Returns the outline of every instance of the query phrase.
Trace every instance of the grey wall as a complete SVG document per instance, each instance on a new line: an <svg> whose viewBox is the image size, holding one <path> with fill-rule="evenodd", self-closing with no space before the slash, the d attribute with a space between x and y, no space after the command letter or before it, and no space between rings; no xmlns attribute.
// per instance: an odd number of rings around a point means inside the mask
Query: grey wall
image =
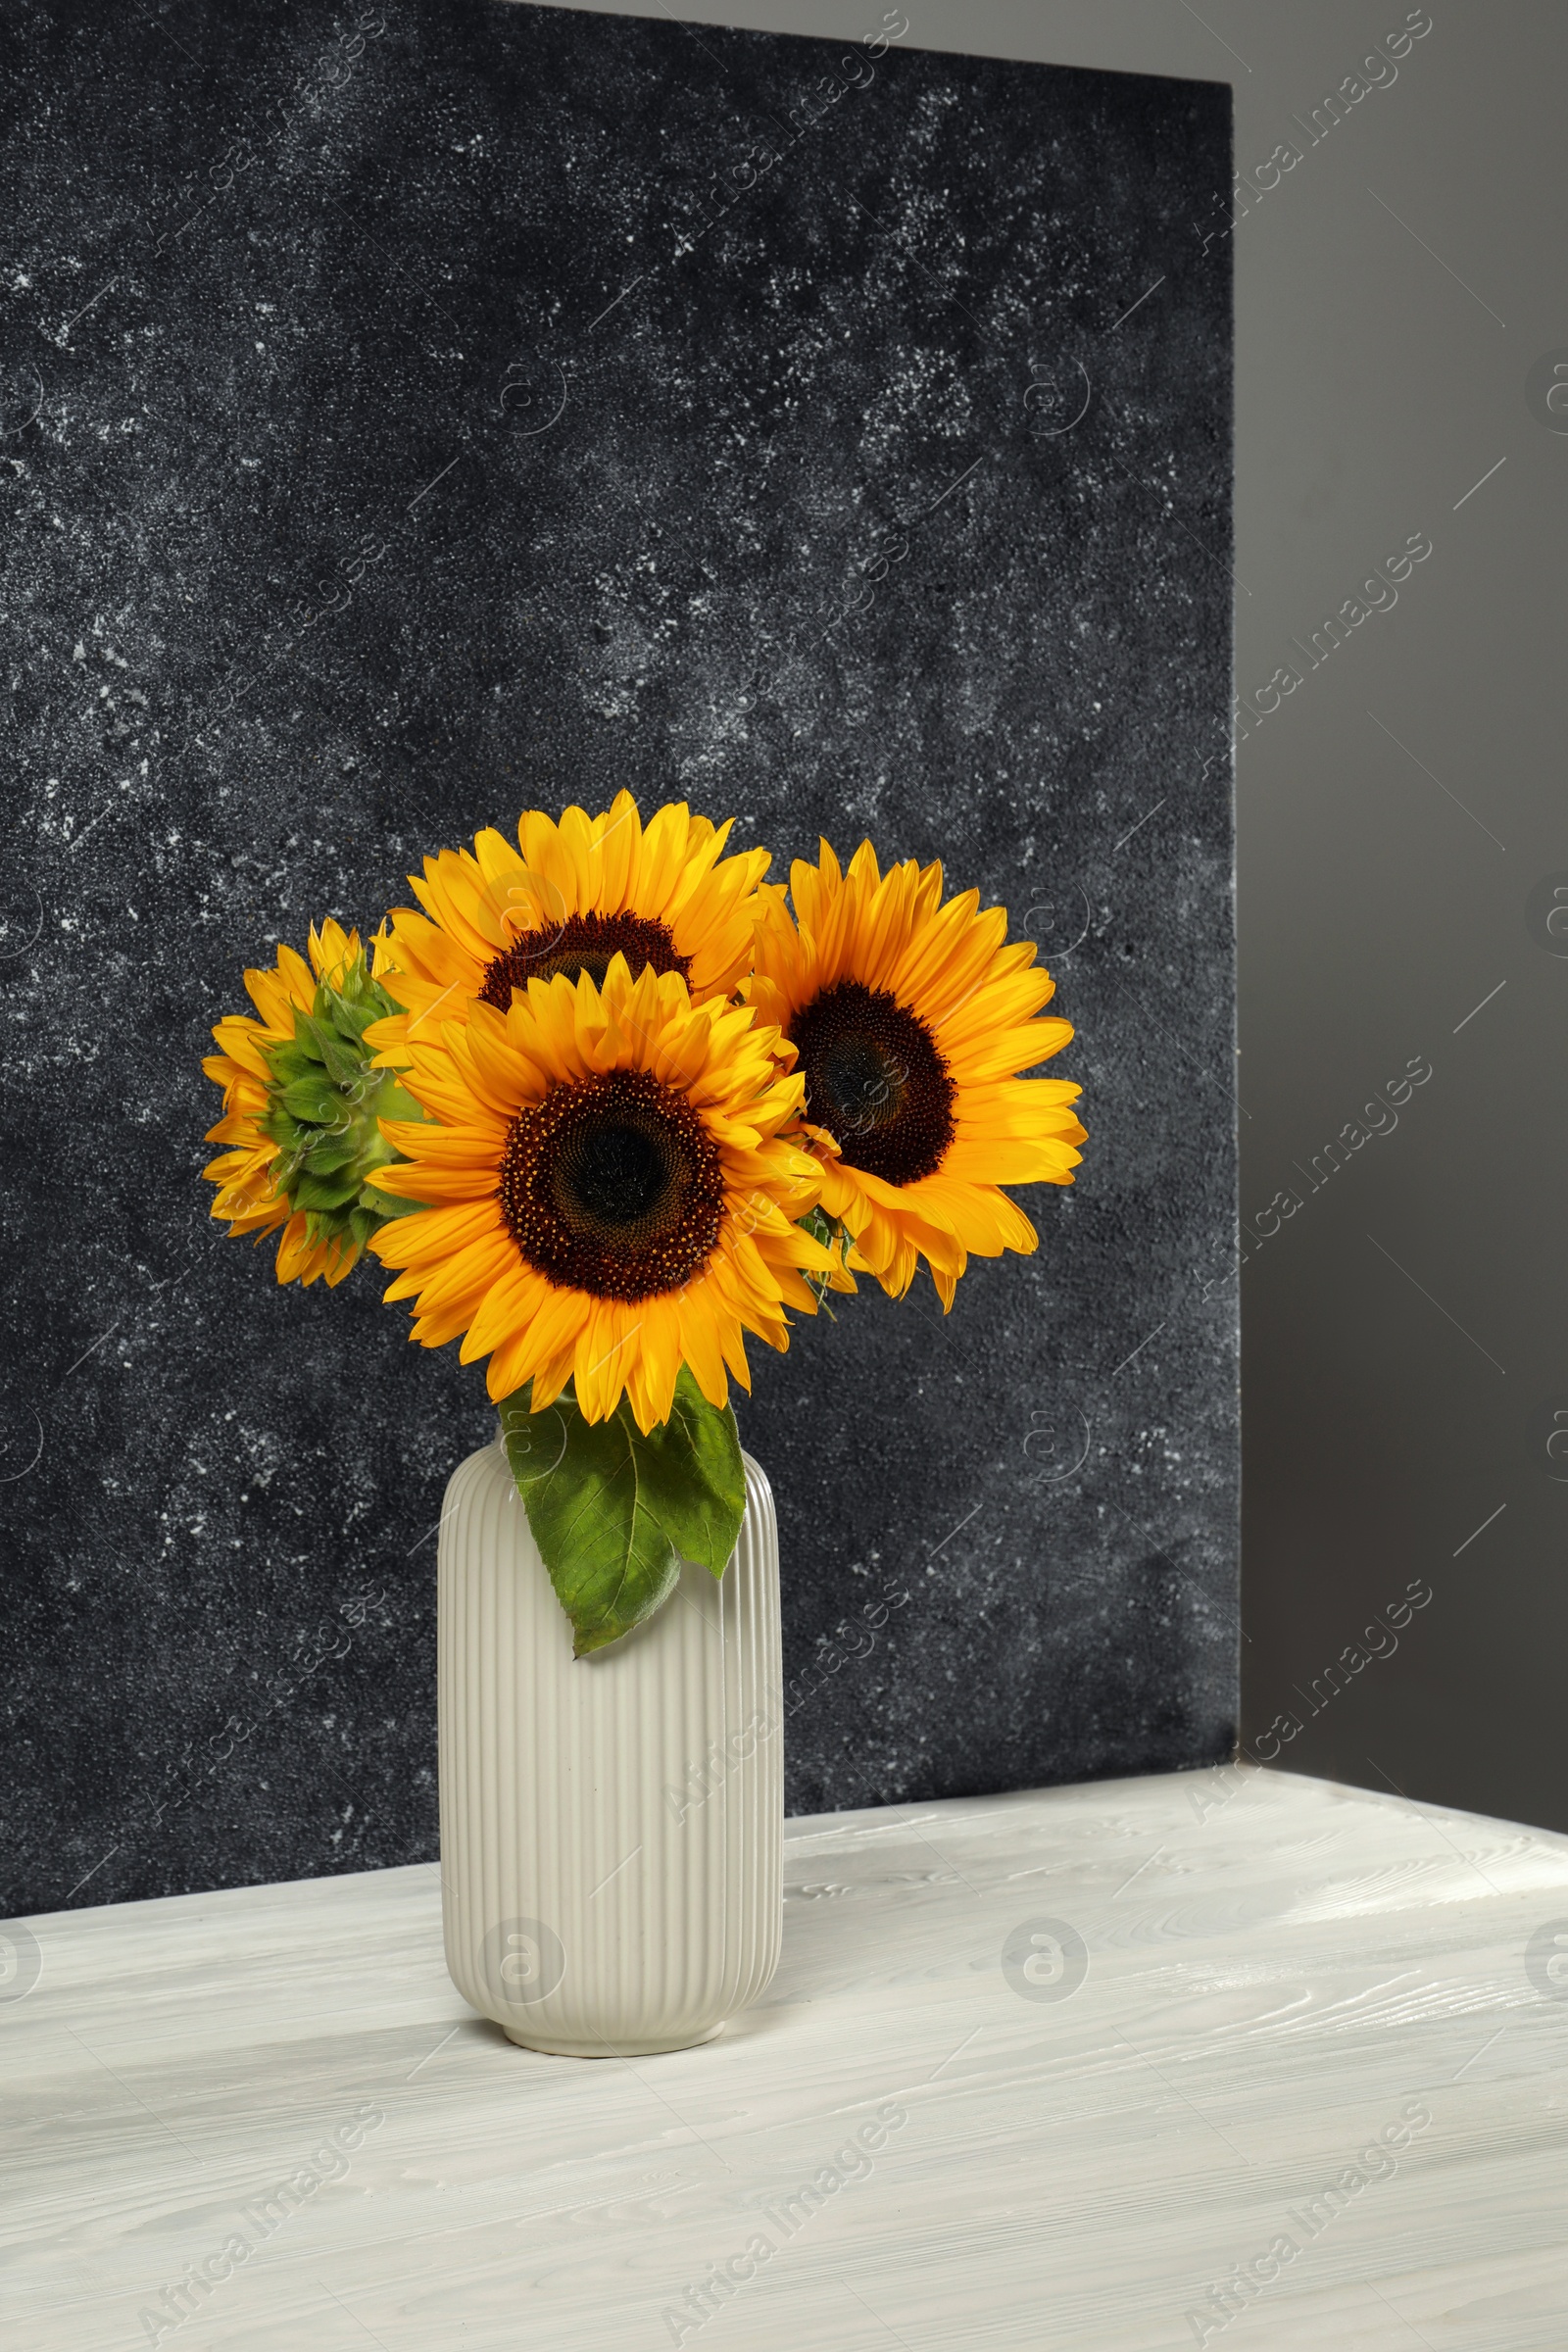
<svg viewBox="0 0 1568 2352"><path fill-rule="evenodd" d="M1568 1481L1568 1364L1564 1364L1565 941L1548 944L1541 903L1568 873L1561 710L1566 435L1548 426L1539 376L1568 353L1562 247L1561 108L1568 77L1568 14L1546 0L1433 0L1431 32L1313 145L1312 113L1407 16L1403 6L1102 0L925 0L911 39L1157 74L1225 74L1235 85L1238 161L1250 169L1291 141L1302 158L1238 219L1238 684L1250 694L1294 662L1304 681L1238 746L1243 1216L1246 1708L1249 1749L1292 1766L1560 1828L1568 1827L1568 1767L1559 1739ZM1316 670L1296 651L1412 532L1429 534L1434 554ZM798 6L725 13L801 29L859 29L854 8ZM1363 1106L1415 1056L1433 1073L1398 1113ZM1375 1629L1411 1586L1432 1595L1402 1628ZM1343 1137L1343 1166L1313 1187L1312 1162Z"/></svg>
<svg viewBox="0 0 1568 2352"><path fill-rule="evenodd" d="M1223 85L974 62L900 44L824 112L816 44L544 12L389 3L347 47L328 7L190 5L148 18L39 8L23 19L6 86L8 620L12 645L5 981L9 1298L0 1372L8 1694L4 1910L406 1861L434 1851L432 1571L441 1487L489 1423L479 1373L413 1348L372 1266L334 1294L277 1290L268 1259L218 1235L197 1174L217 1102L198 1065L242 970L322 912L374 923L422 854L534 804L687 795L789 858L865 832L1009 906L1058 968L1093 1141L1077 1188L1036 1188L1039 1255L972 1269L945 1320L927 1285L900 1310L870 1294L758 1364L742 1431L776 1485L785 1563L789 1801L806 1810L1201 1763L1228 1754L1236 1726L1237 1489L1231 794L1228 767L1231 251L1203 234L1229 169ZM775 155L732 209L714 188Z"/></svg>

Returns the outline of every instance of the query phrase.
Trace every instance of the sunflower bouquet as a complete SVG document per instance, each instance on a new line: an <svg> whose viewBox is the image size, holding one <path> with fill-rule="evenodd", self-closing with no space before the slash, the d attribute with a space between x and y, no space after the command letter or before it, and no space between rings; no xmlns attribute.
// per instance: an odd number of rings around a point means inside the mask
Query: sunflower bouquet
<svg viewBox="0 0 1568 2352"><path fill-rule="evenodd" d="M1067 1021L1040 1016L1055 986L1028 942L1007 942L1005 912L967 893L945 900L940 864L880 866L868 841L843 869L829 846L771 886L765 850L725 856L729 828L666 805L645 825L625 792L605 814L524 812L514 844L487 828L468 849L437 853L368 944L331 919L244 980L258 1016L225 1017L203 1068L223 1090L212 1213L237 1234L277 1237L277 1279L337 1286L368 1251L395 1274L385 1298L412 1300L412 1339L481 1359L529 1523L582 1654L619 1639L670 1596L684 1558L723 1574L744 1513L745 1488L728 1378L749 1389L746 1335L787 1348L790 1309L809 1315L867 1275L901 1298L924 1260L946 1310L969 1257L1034 1250L1038 1236L1004 1185L1070 1181L1084 1137L1072 1082L1026 1076L1072 1038Z"/></svg>

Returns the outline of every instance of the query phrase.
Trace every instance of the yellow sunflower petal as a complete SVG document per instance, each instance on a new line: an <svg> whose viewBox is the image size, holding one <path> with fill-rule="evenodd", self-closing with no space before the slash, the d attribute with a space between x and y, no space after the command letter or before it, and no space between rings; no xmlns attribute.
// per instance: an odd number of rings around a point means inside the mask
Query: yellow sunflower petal
<svg viewBox="0 0 1568 2352"><path fill-rule="evenodd" d="M560 973L574 981L585 970L602 989L612 954L623 953L636 973L646 966L681 976L695 1001L733 996L749 966L758 891L769 860L762 850L723 855L728 829L692 815L685 803L662 807L644 828L631 796L621 792L609 810L595 816L573 806L556 822L538 809L522 812L514 848L498 831L481 831L470 851L444 851L429 858L413 886L419 909L395 909L377 951L377 976L406 1009L378 1028L375 1044L384 1066L401 1067L405 1048L437 1016L462 1018L479 999L504 1012L514 992Z"/></svg>
<svg viewBox="0 0 1568 2352"><path fill-rule="evenodd" d="M908 861L882 870L871 844L862 841L845 867L825 840L814 864L797 860L791 871L792 913L782 891L763 887L758 899L755 967L743 990L756 1011L795 1046L807 1133L819 1161L822 1210L852 1234L851 1270L870 1272L895 1296L906 1290L922 1258L929 1265L946 1307L968 1257L1036 1248L1036 1229L1000 1187L1008 1184L1071 1182L1085 1132L1070 1107L1080 1092L1071 1082L1022 1078L1071 1041L1070 1022L1038 1016L1055 985L1027 942L1007 943L1005 910L983 907L972 890L944 901L942 868Z"/></svg>
<svg viewBox="0 0 1568 2352"><path fill-rule="evenodd" d="M385 1122L386 1135L409 1160L379 1173L380 1188L421 1204L378 1230L369 1245L394 1277L386 1296L413 1300L415 1336L431 1347L461 1335L465 1361L487 1354L490 1395L501 1398L531 1379L536 1407L553 1399L568 1378L589 1420L611 1415L625 1396L644 1429L667 1417L683 1362L710 1401L722 1402L730 1376L746 1382L745 1333L785 1345L786 1305L813 1312L817 1299L802 1275L830 1272L833 1257L796 1222L818 1197L822 1166L795 1126L802 1083L777 1057L772 1031L746 1006L695 1002L681 974L639 968L616 953L600 987L591 973L530 980L503 1012L481 1002L464 1023L442 1023L439 1043L411 1046L403 1081L428 1114L429 1124ZM696 830L681 813L654 836L649 871L677 870ZM558 874L598 855L587 818L564 827L556 851Z"/></svg>

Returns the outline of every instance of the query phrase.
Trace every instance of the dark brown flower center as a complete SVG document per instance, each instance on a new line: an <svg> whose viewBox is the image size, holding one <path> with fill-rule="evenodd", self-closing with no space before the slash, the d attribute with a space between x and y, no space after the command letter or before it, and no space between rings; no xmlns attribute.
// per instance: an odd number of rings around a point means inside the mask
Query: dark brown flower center
<svg viewBox="0 0 1568 2352"><path fill-rule="evenodd" d="M829 1131L840 1146L844 1162L894 1184L907 1184L937 1171L954 1137L956 1088L926 1024L888 992L871 990L857 981L842 981L827 988L797 1016L790 1030L805 1079L807 1117Z"/></svg>
<svg viewBox="0 0 1568 2352"><path fill-rule="evenodd" d="M632 1301L677 1289L704 1264L717 1241L725 1202L720 1153L687 1100L644 1071L617 1071L555 1087L540 1104L517 1114L503 1157L498 1195L503 1220L525 1260L559 1287L577 1289L600 1298Z"/></svg>
<svg viewBox="0 0 1568 2352"><path fill-rule="evenodd" d="M564 973L574 982L585 970L602 989L613 954L623 952L634 980L647 967L658 973L674 971L689 979L690 959L677 952L667 926L658 919L625 912L611 914L588 912L569 915L560 921L520 935L488 965L478 994L481 1000L505 1012L510 1006L514 991L523 989L532 977L547 979Z"/></svg>

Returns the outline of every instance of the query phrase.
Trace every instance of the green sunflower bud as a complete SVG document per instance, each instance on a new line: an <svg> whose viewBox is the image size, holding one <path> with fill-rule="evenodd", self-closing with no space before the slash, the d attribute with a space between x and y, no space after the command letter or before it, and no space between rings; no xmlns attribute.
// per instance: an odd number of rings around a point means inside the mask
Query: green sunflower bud
<svg viewBox="0 0 1568 2352"><path fill-rule="evenodd" d="M274 1047L270 1056L268 1106L259 1123L279 1149L273 1178L293 1210L305 1213L308 1242L346 1245L356 1259L381 1222L419 1207L369 1184L370 1172L402 1158L380 1130L381 1119L423 1121L424 1112L391 1070L376 1068L364 1035L372 1023L396 1013L398 1005L370 975L362 949L318 983L310 1014L296 1012L293 1038Z"/></svg>

